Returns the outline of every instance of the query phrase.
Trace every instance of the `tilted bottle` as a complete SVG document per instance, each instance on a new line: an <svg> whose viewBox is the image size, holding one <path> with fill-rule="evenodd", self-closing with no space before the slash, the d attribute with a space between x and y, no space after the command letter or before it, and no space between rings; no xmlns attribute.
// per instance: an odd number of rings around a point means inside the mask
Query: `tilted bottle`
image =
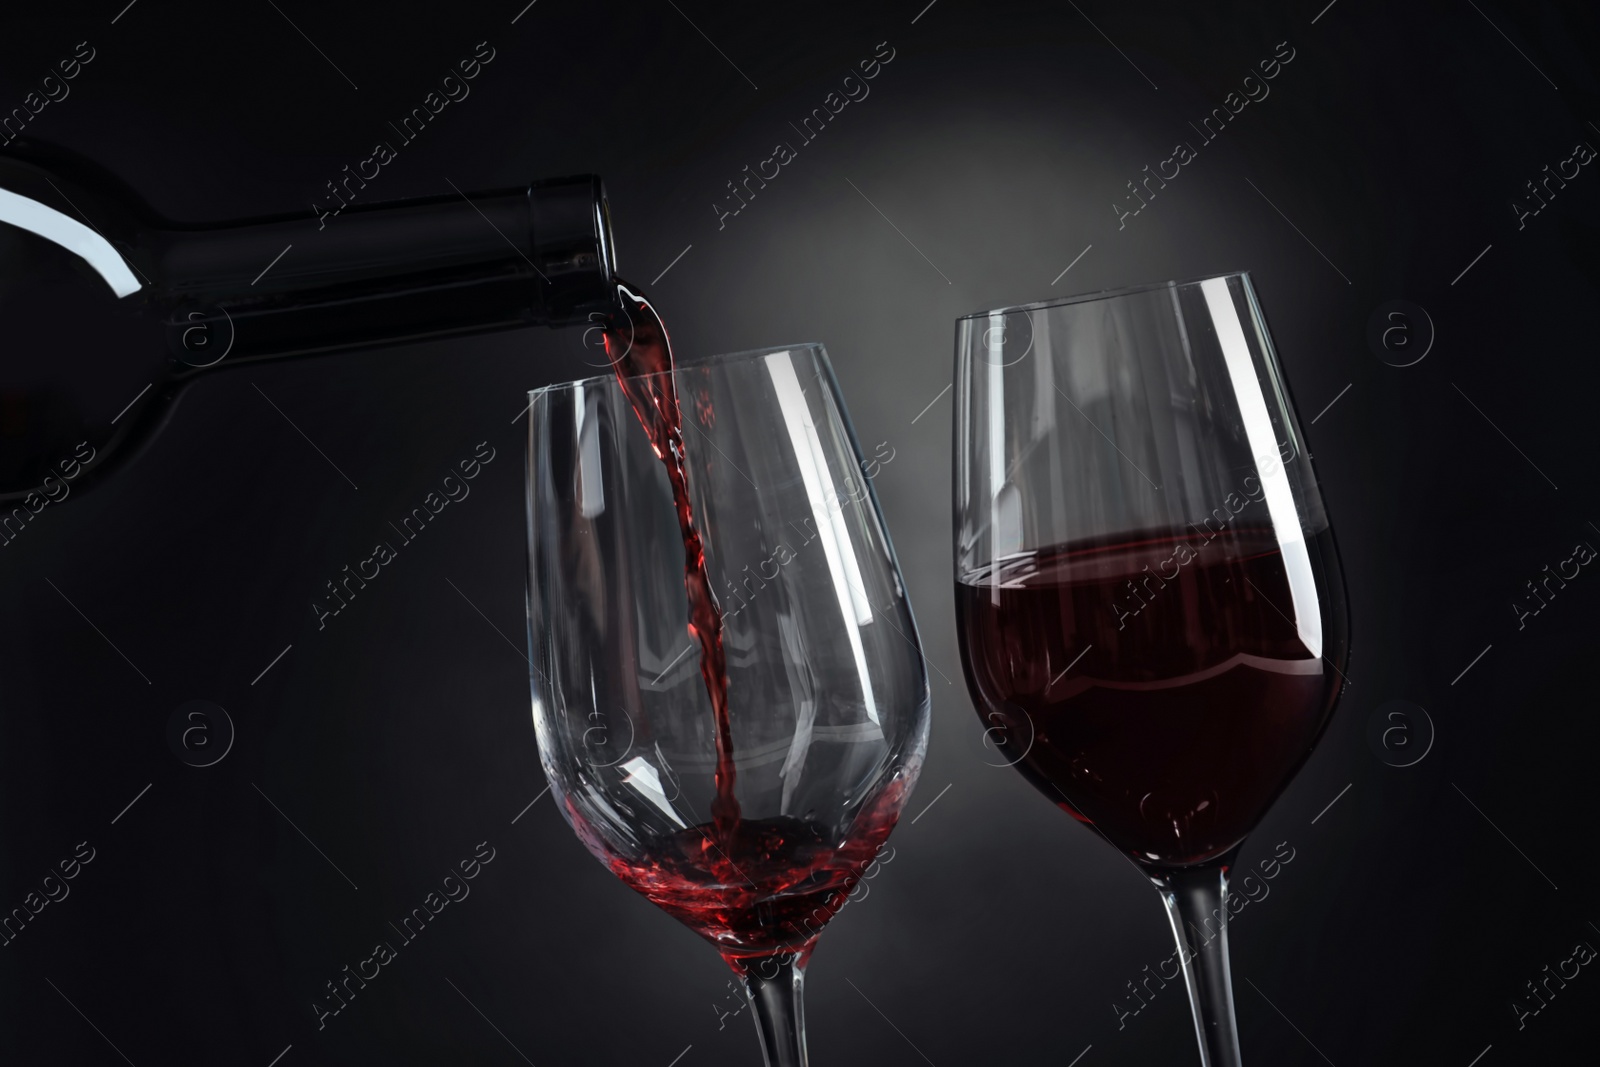
<svg viewBox="0 0 1600 1067"><path fill-rule="evenodd" d="M75 155L18 140L0 154L0 308L11 336L10 355L0 352L0 502L25 499L85 440L94 459L72 465L77 485L98 478L148 440L185 384L213 368L544 324L558 326L589 322L615 308L615 253L603 184L592 175L534 181L525 187L349 206L335 216L308 213L195 226L163 220L114 176ZM121 412L96 394L105 381L120 379L149 386Z"/></svg>

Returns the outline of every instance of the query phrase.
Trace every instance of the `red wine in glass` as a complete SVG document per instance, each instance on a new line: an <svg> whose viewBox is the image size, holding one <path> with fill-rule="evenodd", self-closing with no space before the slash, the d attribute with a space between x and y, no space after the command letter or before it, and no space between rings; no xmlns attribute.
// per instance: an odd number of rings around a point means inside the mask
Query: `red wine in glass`
<svg viewBox="0 0 1600 1067"><path fill-rule="evenodd" d="M769 1067L805 1067L802 1001L803 970L820 932L865 875L899 816L925 755L930 704L925 667L905 591L874 497L863 488L862 459L822 347L803 345L683 361L675 358L660 318L638 291L618 282L618 308L603 330L614 374L535 390L529 408L529 610L536 726L543 765L565 817L587 849L626 883L711 942L745 984ZM726 586L734 608L724 613L713 592Z"/></svg>
<svg viewBox="0 0 1600 1067"><path fill-rule="evenodd" d="M1007 560L993 573L974 573L955 587L963 664L1000 754L1069 814L1096 827L1142 864L1181 867L1214 861L1242 842L1300 764L1328 719L1343 682L1336 668L1310 650L1286 610L1294 603L1284 557L1271 528L1238 527L1211 534L1137 536L1104 544L1054 546ZM1326 531L1308 556L1319 561L1332 555ZM1160 567L1187 547L1191 561Z"/></svg>
<svg viewBox="0 0 1600 1067"><path fill-rule="evenodd" d="M1160 889L1180 949L1203 1067L1240 1067L1226 941L1227 871L1245 840L1311 753L1344 686L1348 642L1343 583L1329 523L1260 305L1247 274L1234 274L1186 282L1170 282L976 314L958 320L956 390L956 599L964 672L988 742L1054 802L1134 861ZM1197 944L1191 931L1221 931Z"/></svg>
<svg viewBox="0 0 1600 1067"><path fill-rule="evenodd" d="M783 816L737 822L731 835L720 835L712 825L693 826L652 843L645 855L633 859L612 858L608 865L620 879L716 946L738 973L745 973L747 961L763 961L783 954L802 965L809 957L823 928L841 907L892 831L902 805L904 789L898 781L878 796L855 821L850 834L840 843L827 827L815 821Z"/></svg>

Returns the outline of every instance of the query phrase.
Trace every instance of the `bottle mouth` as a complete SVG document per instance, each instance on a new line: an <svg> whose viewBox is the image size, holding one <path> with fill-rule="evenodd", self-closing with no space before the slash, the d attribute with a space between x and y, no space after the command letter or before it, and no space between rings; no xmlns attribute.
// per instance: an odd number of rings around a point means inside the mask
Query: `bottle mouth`
<svg viewBox="0 0 1600 1067"><path fill-rule="evenodd" d="M613 300L611 286L617 267L609 206L602 180L594 174L536 181L528 188L532 231L530 244L537 260L531 262L549 291L548 312L550 325L559 326L584 322L592 313L609 311Z"/></svg>

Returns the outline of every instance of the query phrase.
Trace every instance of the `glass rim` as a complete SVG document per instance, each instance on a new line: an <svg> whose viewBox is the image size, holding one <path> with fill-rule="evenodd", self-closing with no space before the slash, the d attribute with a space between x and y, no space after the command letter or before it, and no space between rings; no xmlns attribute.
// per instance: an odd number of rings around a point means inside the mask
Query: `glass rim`
<svg viewBox="0 0 1600 1067"><path fill-rule="evenodd" d="M827 362L825 346L820 342L798 342L790 344L683 358L674 355L675 364L672 370L634 376L640 378L651 378L659 375L674 374L687 370L736 362L745 362L776 353L801 350L810 350ZM528 391L530 402L545 394L590 387L617 380L614 370L609 372L578 379L541 386Z"/></svg>
<svg viewBox="0 0 1600 1067"><path fill-rule="evenodd" d="M1084 293L1025 304L1011 305L993 309L976 311L956 318L958 323L992 316L1031 312L1088 302L1109 299L1157 290L1190 286L1213 280L1239 278L1248 280L1251 273L1247 270L1238 270L1187 278L1092 291Z"/></svg>

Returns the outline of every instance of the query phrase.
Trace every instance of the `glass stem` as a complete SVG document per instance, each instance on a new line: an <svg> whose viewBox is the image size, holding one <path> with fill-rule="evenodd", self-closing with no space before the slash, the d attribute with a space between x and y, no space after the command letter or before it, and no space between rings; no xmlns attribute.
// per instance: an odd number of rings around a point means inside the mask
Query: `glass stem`
<svg viewBox="0 0 1600 1067"><path fill-rule="evenodd" d="M1221 866L1174 871L1153 879L1162 893L1177 944L1196 1029L1202 1067L1241 1067L1241 1058L1233 1001L1227 940L1228 892L1226 869Z"/></svg>
<svg viewBox="0 0 1600 1067"><path fill-rule="evenodd" d="M738 969L754 1009L754 1018L761 1042L766 1067L808 1067L804 1028L803 997L803 961L794 954L784 954L763 959L741 961Z"/></svg>

